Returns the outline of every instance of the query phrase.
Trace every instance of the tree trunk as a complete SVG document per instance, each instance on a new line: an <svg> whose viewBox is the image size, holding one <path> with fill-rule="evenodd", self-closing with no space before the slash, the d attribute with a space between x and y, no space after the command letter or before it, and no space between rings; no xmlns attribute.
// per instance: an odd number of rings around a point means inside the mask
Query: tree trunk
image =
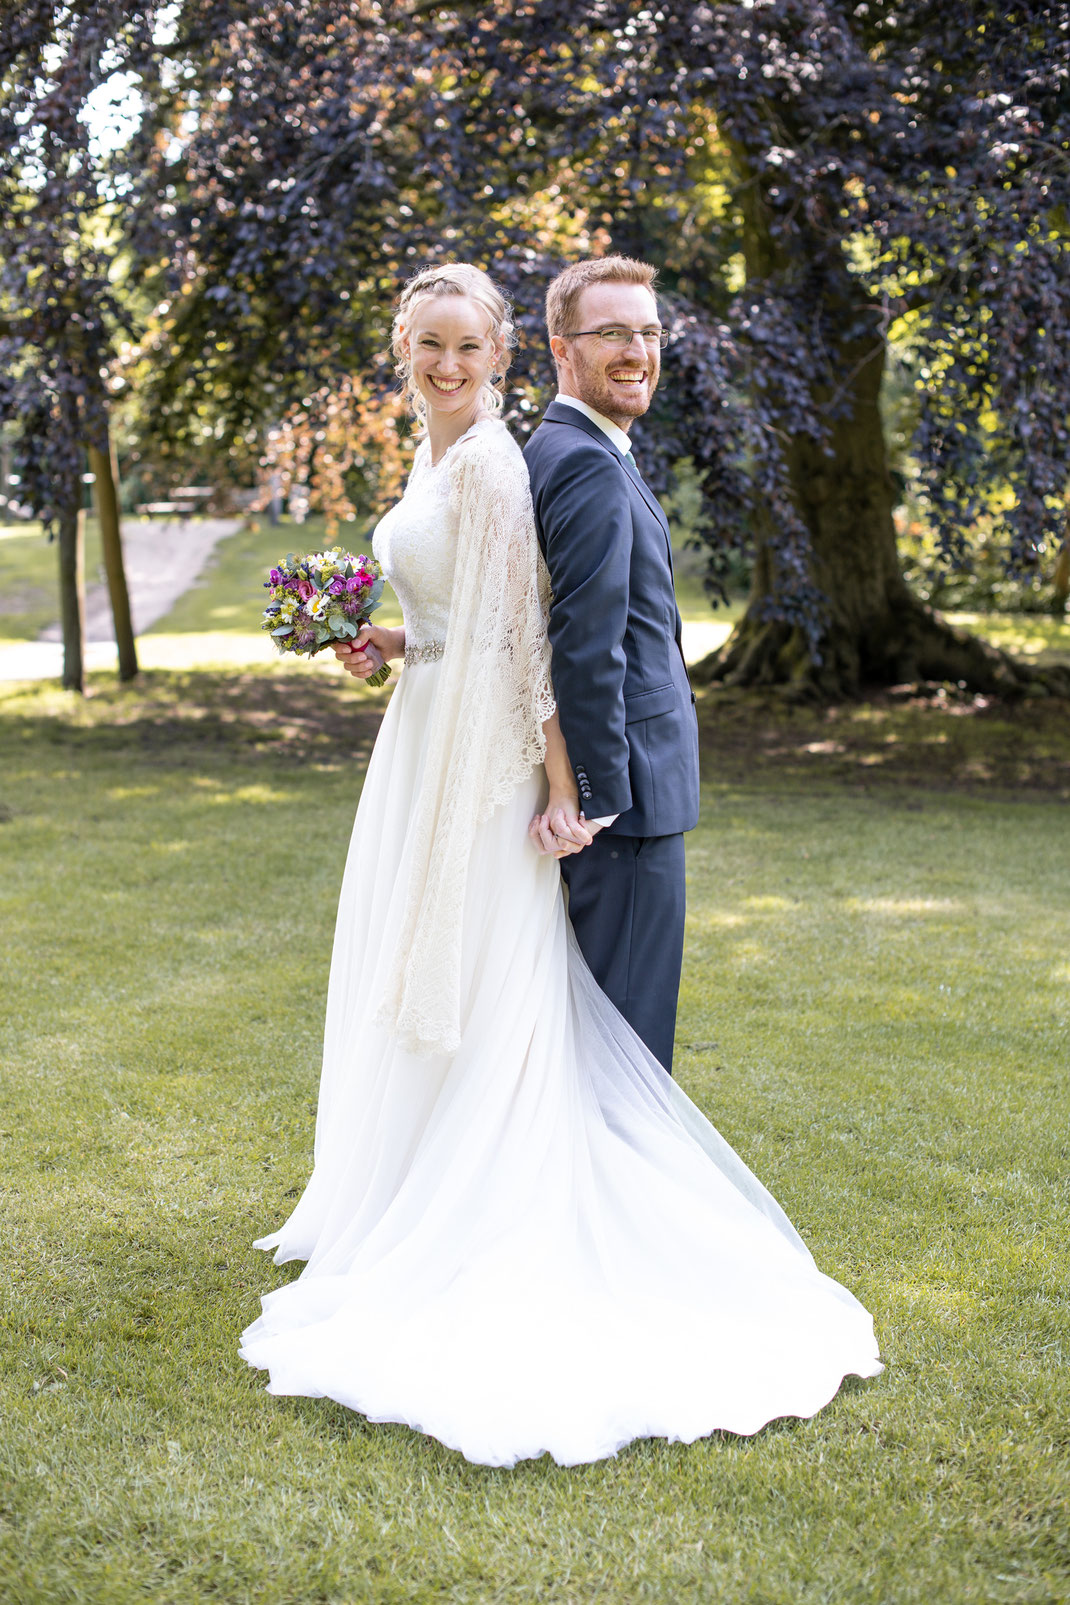
<svg viewBox="0 0 1070 1605"><path fill-rule="evenodd" d="M810 534L812 578L827 600L828 620L817 662L802 631L766 617L774 586L775 547L759 538L749 607L724 647L694 669L698 682L787 685L799 696L835 697L855 695L865 686L924 681L954 681L976 690L1011 694L1023 690L1037 674L979 639L953 627L914 597L901 576L893 518L894 492L888 468L879 399L885 352L876 327L871 336L841 346L837 359L851 403L831 430L831 456L807 436L794 437L787 450L793 498ZM1048 672L1052 690L1062 690L1062 674Z"/></svg>
<svg viewBox="0 0 1070 1605"><path fill-rule="evenodd" d="M118 473L114 447L108 439L105 451L92 444L88 446L89 466L95 477L95 497L100 525L102 548L116 639L120 681L129 681L138 674L138 663L122 551L118 495Z"/></svg>
<svg viewBox="0 0 1070 1605"><path fill-rule="evenodd" d="M59 554L61 615L63 642L62 686L84 694L85 581L84 576L84 538L85 514L78 504L80 487L76 479L69 489L59 524L58 542Z"/></svg>
<svg viewBox="0 0 1070 1605"><path fill-rule="evenodd" d="M811 578L826 600L827 623L816 658L802 629L769 618L775 604L777 548L768 531L756 528L756 556L748 608L722 649L693 668L698 683L785 685L794 695L827 698L856 695L863 686L948 680L985 692L1017 692L1040 680L1059 694L1070 694L1070 670L1033 670L983 641L951 626L914 596L901 576L893 517L894 491L888 465L880 398L886 353L885 333L877 307L858 308L862 290L845 269L838 243L814 237L801 253L809 268L811 293L819 300L823 327L848 331L828 358L828 377L814 385L814 400L832 413L828 448L805 435L791 435L786 451L794 503L809 533ZM732 146L744 182L739 191L748 277L757 283L788 278L794 270L771 231L763 191L741 147Z"/></svg>
<svg viewBox="0 0 1070 1605"><path fill-rule="evenodd" d="M1066 532L1056 557L1053 578L1053 595L1052 610L1058 617L1066 613L1068 600L1070 596L1070 514L1068 514Z"/></svg>

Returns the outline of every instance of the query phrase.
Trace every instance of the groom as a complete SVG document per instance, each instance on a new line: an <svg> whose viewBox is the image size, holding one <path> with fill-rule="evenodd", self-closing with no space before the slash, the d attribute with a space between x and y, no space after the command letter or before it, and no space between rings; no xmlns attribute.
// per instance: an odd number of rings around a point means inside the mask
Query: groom
<svg viewBox="0 0 1070 1605"><path fill-rule="evenodd" d="M680 617L675 605L669 527L657 499L645 484L628 447L631 423L647 411L659 379L662 333L654 290L655 269L639 261L613 256L573 264L550 283L546 300L547 331L557 368L558 393L525 449L540 543L547 561L553 594L549 625L553 684L562 728L593 843L559 862L569 890L569 913L581 950L598 983L667 1070L671 1069L683 943L685 900L684 833L697 824L699 800L697 722L682 650Z"/></svg>

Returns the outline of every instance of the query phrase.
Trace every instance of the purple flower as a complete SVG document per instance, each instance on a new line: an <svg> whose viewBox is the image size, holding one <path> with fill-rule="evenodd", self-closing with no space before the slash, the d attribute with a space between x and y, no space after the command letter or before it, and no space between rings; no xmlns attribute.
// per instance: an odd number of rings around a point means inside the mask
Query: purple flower
<svg viewBox="0 0 1070 1605"><path fill-rule="evenodd" d="M332 580L327 588L329 593L336 596L344 594L347 582L339 576Z"/></svg>
<svg viewBox="0 0 1070 1605"><path fill-rule="evenodd" d="M351 593L358 592L366 587L367 581L365 574L361 571L345 582L345 589Z"/></svg>
<svg viewBox="0 0 1070 1605"><path fill-rule="evenodd" d="M272 584L278 584L282 581L283 577L280 571L276 568L272 568L269 573L269 577Z"/></svg>

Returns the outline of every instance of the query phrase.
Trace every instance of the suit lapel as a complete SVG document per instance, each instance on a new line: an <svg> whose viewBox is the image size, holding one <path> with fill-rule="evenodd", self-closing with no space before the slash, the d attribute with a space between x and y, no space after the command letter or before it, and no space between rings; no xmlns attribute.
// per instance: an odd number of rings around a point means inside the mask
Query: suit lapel
<svg viewBox="0 0 1070 1605"><path fill-rule="evenodd" d="M669 526L662 508L633 465L629 464L599 427L576 408L553 402L547 407L542 422L579 428L598 444L618 462L657 519L664 537L671 580L675 588L674 569ZM677 606L674 637L686 670L682 639L682 624Z"/></svg>
<svg viewBox="0 0 1070 1605"><path fill-rule="evenodd" d="M662 527L668 540L670 533L668 523L663 510L654 494L645 483L636 468L626 458L621 460L632 482L637 487Z"/></svg>
<svg viewBox="0 0 1070 1605"><path fill-rule="evenodd" d="M591 420L577 409L554 401L548 407L543 419L545 423L562 424L578 428L599 444L616 460L620 463L629 479L642 496L647 505L656 518L665 538L671 571L672 567L671 538L667 519L657 499L634 467L623 457L602 430Z"/></svg>

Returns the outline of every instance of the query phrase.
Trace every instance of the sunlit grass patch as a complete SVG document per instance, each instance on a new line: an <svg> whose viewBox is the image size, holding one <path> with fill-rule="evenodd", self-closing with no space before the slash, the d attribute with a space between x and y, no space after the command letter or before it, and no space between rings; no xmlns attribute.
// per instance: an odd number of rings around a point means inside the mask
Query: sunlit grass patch
<svg viewBox="0 0 1070 1605"><path fill-rule="evenodd" d="M260 631L265 595L263 586L269 567L286 553L321 549L328 540L323 519L315 518L298 525L287 519L274 527L266 519L252 520L219 541L200 576L167 613L139 637L139 659L144 668L178 669L201 666L253 663L273 653L269 638ZM39 524L0 525L0 641L32 641L59 617L58 548L46 540ZM86 585L103 584L104 576L97 521L90 515L86 521ZM370 551L371 524L367 521L342 528L331 542ZM375 618L379 624L400 623L400 611L389 587ZM172 539L182 542L181 526L176 526Z"/></svg>
<svg viewBox="0 0 1070 1605"><path fill-rule="evenodd" d="M997 646L1031 663L1070 662L1070 618L1021 613L1005 614L980 614L963 612L947 614L949 622L983 636Z"/></svg>
<svg viewBox="0 0 1070 1605"><path fill-rule="evenodd" d="M851 1384L812 1422L780 1422L755 1439L636 1444L611 1463L565 1471L541 1461L506 1473L477 1468L401 1427L376 1427L325 1401L271 1399L236 1355L237 1336L266 1290L292 1275L250 1248L290 1207L310 1167L323 998L341 868L369 745L388 692L366 694L329 664L264 663L254 671L151 672L127 689L100 675L84 700L47 685L0 690L0 915L6 940L0 1093L7 1294L0 1320L0 1596L23 1605L371 1602L759 1605L1046 1605L1070 1594L1065 1489L1070 1212L1064 1178L1070 1065L1070 836L1045 769L1014 790L1014 752L1034 746L1063 762L1068 732L1049 704L997 717L891 705L863 719L703 698L707 774L702 827L689 838L690 912L677 1067L680 1080L787 1207L824 1269L849 1284L873 1309L888 1369L874 1384ZM894 732L901 768L860 771L851 756ZM957 741L971 760L987 755L1001 787L962 782ZM807 753L825 730L844 750Z"/></svg>
<svg viewBox="0 0 1070 1605"><path fill-rule="evenodd" d="M201 575L148 634L175 639L187 635L260 637L267 651L273 650L266 635L260 636L261 616L265 602L264 584L269 568L290 553L300 554L338 545L355 553L370 553L374 520L368 519L341 526L335 535L328 538L324 519L315 516L298 525L288 518L273 526L263 514L248 521L243 528L219 542ZM392 625L400 622L400 610L389 589L374 617L376 623ZM190 662L210 660L190 658Z"/></svg>
<svg viewBox="0 0 1070 1605"><path fill-rule="evenodd" d="M49 541L38 522L0 525L0 640L31 640L59 618L59 589L58 546L55 540ZM94 516L86 518L85 567L87 585L103 576L98 524Z"/></svg>

